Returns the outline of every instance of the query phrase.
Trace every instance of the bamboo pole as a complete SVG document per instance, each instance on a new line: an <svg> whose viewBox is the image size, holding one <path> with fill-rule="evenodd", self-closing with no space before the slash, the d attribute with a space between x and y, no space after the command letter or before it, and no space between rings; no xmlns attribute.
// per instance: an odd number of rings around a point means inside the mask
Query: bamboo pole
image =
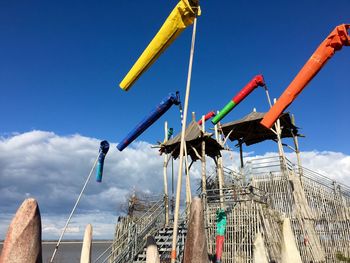
<svg viewBox="0 0 350 263"><path fill-rule="evenodd" d="M280 134L281 136L280 123L279 118L278 120L274 126L276 131L278 146L279 154L283 159L284 157L284 153L281 139ZM267 86L266 84L264 87L268 102L270 108L272 108L272 105L269 93ZM276 99L274 99L274 103L276 103Z"/></svg>
<svg viewBox="0 0 350 263"><path fill-rule="evenodd" d="M205 219L206 226L208 227L210 222L210 210L208 213L207 199L206 178L206 165L205 146L206 146L204 138L205 132L205 115L202 115L202 128L203 138L201 148L201 177L202 189L201 194L203 206L203 211ZM209 253L212 253L212 243L210 239L208 237L208 245ZM207 227L205 230L207 235L205 236L210 237L211 234L209 229L208 231Z"/></svg>
<svg viewBox="0 0 350 263"><path fill-rule="evenodd" d="M169 207L168 196L168 192L167 173L168 155L168 154L165 153L164 155L163 170L164 190L164 194L165 210L165 225L167 226L169 223ZM164 125L164 129L165 135L164 142L165 144L168 140L168 125L167 120Z"/></svg>
<svg viewBox="0 0 350 263"><path fill-rule="evenodd" d="M239 144L240 156L241 169L245 168L244 167L243 154L242 142L243 141L239 140Z"/></svg>
<svg viewBox="0 0 350 263"><path fill-rule="evenodd" d="M296 136L292 130L293 142L294 140L295 151L297 159L299 175L299 177L300 179L303 173L302 168L302 164L300 156L300 152L298 140L297 134ZM295 125L295 118L293 114L292 115L292 124Z"/></svg>
<svg viewBox="0 0 350 263"><path fill-rule="evenodd" d="M222 157L223 156L219 155L215 158L217 159L216 165L217 163L217 172L219 184L220 203L220 208L224 209L224 200L223 191L224 183L223 172ZM218 132L217 125L214 126L216 140L217 140L219 144L221 144Z"/></svg>
<svg viewBox="0 0 350 263"><path fill-rule="evenodd" d="M189 210L192 197L191 196L190 176L188 161L187 148L186 142L184 147L185 155L185 166L186 184L186 208L189 214L190 211L191 210Z"/></svg>
<svg viewBox="0 0 350 263"><path fill-rule="evenodd" d="M175 207L174 223L173 232L172 246L171 257L171 263L175 263L177 254L176 250L177 240L177 236L179 216L179 209L181 193L182 180L183 158L185 138L186 121L187 117L188 105L189 100L190 88L192 69L195 42L196 30L197 18L194 19L192 38L190 55L188 72L186 88L186 91L184 107L182 127L180 147L180 151L179 156L180 156L178 173L177 184L177 189Z"/></svg>
<svg viewBox="0 0 350 263"><path fill-rule="evenodd" d="M203 132L202 148L201 168L202 186L202 194L205 198L206 196L206 165L205 148L205 142L204 138L205 130L205 117L203 114L202 119L202 134Z"/></svg>
<svg viewBox="0 0 350 263"><path fill-rule="evenodd" d="M174 159L171 155L170 159L171 157L171 183L172 191L171 204L171 208L172 218L174 221L174 210L175 206L174 189Z"/></svg>

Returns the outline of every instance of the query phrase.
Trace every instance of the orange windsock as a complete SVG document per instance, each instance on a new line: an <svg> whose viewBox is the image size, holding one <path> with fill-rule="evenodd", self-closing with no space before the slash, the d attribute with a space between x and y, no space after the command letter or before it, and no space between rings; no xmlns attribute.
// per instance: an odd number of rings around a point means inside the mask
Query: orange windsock
<svg viewBox="0 0 350 263"><path fill-rule="evenodd" d="M344 24L337 26L321 44L312 55L288 87L283 93L278 100L268 112L264 117L261 123L264 127L271 128L280 115L293 101L305 87L333 55L337 51L341 49L344 45L349 47L350 43L350 37L348 31L350 24Z"/></svg>

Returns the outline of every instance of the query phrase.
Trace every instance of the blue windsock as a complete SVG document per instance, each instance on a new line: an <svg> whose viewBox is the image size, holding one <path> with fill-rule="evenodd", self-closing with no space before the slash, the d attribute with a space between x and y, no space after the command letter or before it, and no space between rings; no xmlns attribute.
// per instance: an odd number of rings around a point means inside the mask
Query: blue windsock
<svg viewBox="0 0 350 263"><path fill-rule="evenodd" d="M96 169L96 181L98 182L102 182L102 180L103 170L105 157L108 152L109 148L109 144L108 141L104 140L105 141L101 141L100 145L98 161Z"/></svg>
<svg viewBox="0 0 350 263"><path fill-rule="evenodd" d="M174 131L173 128L169 128L167 134L167 139L169 140L173 134Z"/></svg>
<svg viewBox="0 0 350 263"><path fill-rule="evenodd" d="M177 94L171 93L158 104L138 125L117 145L118 150L121 151L124 149L131 143L156 121L168 110L169 110L172 105L180 105L179 92L175 92Z"/></svg>

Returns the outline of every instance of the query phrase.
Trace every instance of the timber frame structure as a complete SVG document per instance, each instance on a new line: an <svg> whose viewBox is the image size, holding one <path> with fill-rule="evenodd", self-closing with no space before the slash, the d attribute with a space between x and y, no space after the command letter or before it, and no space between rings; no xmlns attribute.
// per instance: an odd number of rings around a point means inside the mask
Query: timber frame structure
<svg viewBox="0 0 350 263"><path fill-rule="evenodd" d="M223 262L254 262L254 242L258 232L262 235L267 256L270 261L281 262L284 235L282 227L284 218L289 218L297 247L303 262L336 262L336 254L339 252L346 256L350 256L350 187L336 182L322 175L305 168L292 164L287 158L285 166L281 156L249 160L241 174L224 168L225 180L225 187L222 191L227 217L227 227L224 246ZM143 262L137 258L143 250L145 238L149 235L156 235L159 230L164 228L164 221L165 207L162 197L150 209L144 216L135 220L127 217L116 225L115 241L111 250L106 253L109 261L95 261L98 262ZM207 189L207 195L202 197L205 207L205 217L209 255L215 254L215 232L216 228L215 219L216 210L220 207L220 193L218 189ZM162 262L169 262L166 248L161 256ZM179 236L179 247L183 246L185 234ZM186 213L182 214L182 226L186 226ZM215 180L216 172L207 177ZM178 258L179 263L182 258L180 248ZM179 231L184 231L180 226Z"/></svg>
<svg viewBox="0 0 350 263"><path fill-rule="evenodd" d="M258 262L284 262L291 254L296 255L299 260L293 258L293 262L337 262L337 254L340 253L346 257L350 257L350 187L337 182L325 176L301 166L297 138L293 136L298 164L294 164L287 159L281 146L280 136L276 136L279 144L279 155L272 157L248 160L238 173L225 167L219 159L215 159L216 167L209 176L204 168L206 151L205 140L196 141L196 154L188 153L192 158L202 161L202 178L198 193L203 203L208 251L208 261L215 259L216 214L218 209L224 209L227 217L227 222L223 252L222 262L252 263L257 262L254 257L259 254L265 255L266 259ZM173 222L169 214L169 201L166 194L154 199L148 210L141 216L128 216L120 220L116 226L114 242L95 262L146 262L145 246L147 237L151 235L156 239L160 256L160 262L170 262L173 232ZM189 201L186 196L186 206L179 218L176 243L176 262L182 262L184 246L186 235ZM190 139L203 138L204 126L201 133L193 122L190 127L194 126L199 134ZM214 127L217 143L223 147L223 143L218 135L218 128ZM260 252L257 244L260 239ZM276 132L281 131L276 125ZM294 247L292 253L289 247ZM200 151L203 156L198 156Z"/></svg>

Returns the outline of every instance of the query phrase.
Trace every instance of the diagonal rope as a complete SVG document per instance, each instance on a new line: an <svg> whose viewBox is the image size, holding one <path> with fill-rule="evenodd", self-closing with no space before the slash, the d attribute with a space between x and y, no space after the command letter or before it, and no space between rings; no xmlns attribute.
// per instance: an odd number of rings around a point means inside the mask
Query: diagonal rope
<svg viewBox="0 0 350 263"><path fill-rule="evenodd" d="M54 251L50 260L50 263L52 263L58 250L60 243L64 235L72 217L79 202L86 187L89 181L95 167L97 163L99 156L100 152L99 152L91 170L80 193L76 202L67 220L63 230L57 243Z"/></svg>

